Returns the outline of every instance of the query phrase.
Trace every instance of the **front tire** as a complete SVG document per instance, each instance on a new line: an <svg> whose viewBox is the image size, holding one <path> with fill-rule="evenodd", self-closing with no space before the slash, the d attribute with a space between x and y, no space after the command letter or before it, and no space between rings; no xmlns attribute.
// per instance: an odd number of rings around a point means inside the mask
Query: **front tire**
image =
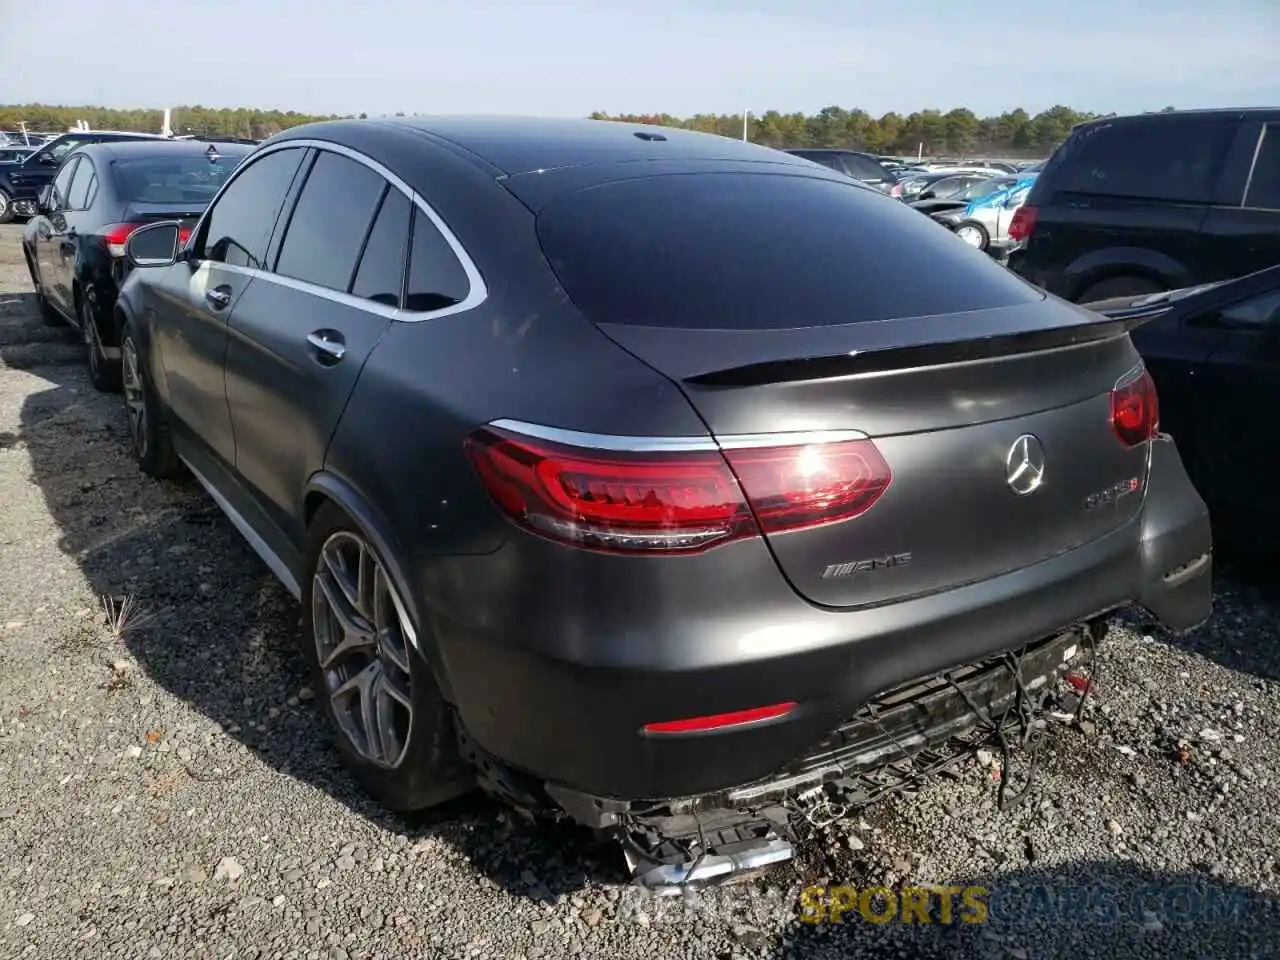
<svg viewBox="0 0 1280 960"><path fill-rule="evenodd" d="M427 809L467 792L475 785L470 768L460 760L453 713L441 695L430 668L416 649L416 637L421 636L374 546L354 522L331 502L318 510L309 530L302 588L302 642L318 704L333 731L338 752L369 793L390 810L402 813Z"/></svg>
<svg viewBox="0 0 1280 960"><path fill-rule="evenodd" d="M963 221L954 228L955 234L962 240L971 246L983 251L987 250L990 241L988 233L982 225L973 221Z"/></svg>
<svg viewBox="0 0 1280 960"><path fill-rule="evenodd" d="M11 198L7 192L0 188L0 224L7 224L13 221L15 218L14 206Z"/></svg>
<svg viewBox="0 0 1280 960"><path fill-rule="evenodd" d="M155 478L164 479L176 476L181 470L181 463L173 448L167 418L137 344L136 333L131 322L126 322L121 338L122 360L122 385L132 450L136 461L144 473Z"/></svg>

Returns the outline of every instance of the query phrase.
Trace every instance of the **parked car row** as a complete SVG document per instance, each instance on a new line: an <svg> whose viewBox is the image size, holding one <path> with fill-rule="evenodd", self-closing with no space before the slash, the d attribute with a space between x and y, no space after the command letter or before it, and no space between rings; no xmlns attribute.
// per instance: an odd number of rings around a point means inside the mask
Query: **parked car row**
<svg viewBox="0 0 1280 960"><path fill-rule="evenodd" d="M301 606L303 648L339 751L374 796L395 810L421 809L476 786L526 810L566 818L618 838L636 880L659 887L761 867L788 858L798 795L853 801L875 773L983 729L978 714L1001 715L1028 690L1052 691L1066 669L1081 669L1113 609L1134 602L1177 631L1210 614L1211 542L1206 511L1159 420L1155 387L1127 333L1131 323L1049 298L908 207L823 165L730 138L599 121L404 118L307 124L214 162L196 145L145 143L81 146L48 194L49 224L91 163L106 218L183 214L213 193L202 215L147 223L129 232L109 329L118 331L124 414L140 468L159 478L189 469ZM42 301L75 322L77 269L38 273L61 246L28 256ZM126 184L125 166L154 152L179 169ZM188 164L229 165L215 177L187 184ZM117 245L105 236L95 252L116 263Z"/></svg>

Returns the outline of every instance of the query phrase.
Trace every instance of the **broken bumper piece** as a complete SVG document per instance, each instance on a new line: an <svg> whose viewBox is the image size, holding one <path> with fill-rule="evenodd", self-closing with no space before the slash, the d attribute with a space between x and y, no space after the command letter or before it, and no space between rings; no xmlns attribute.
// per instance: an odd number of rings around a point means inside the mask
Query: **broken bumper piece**
<svg viewBox="0 0 1280 960"><path fill-rule="evenodd" d="M626 802L588 796L551 783L544 786L548 796L576 821L620 840L632 881L657 893L674 893L685 887L738 882L793 858L796 826L802 823L821 827L891 794L918 787L955 766L980 747L997 739L1007 755L1018 735L1044 723L1044 716L1059 694L1059 681L1086 662L1106 631L1105 621L1097 620L1017 650L895 688L875 698L807 754L776 776L717 794L666 801Z"/></svg>

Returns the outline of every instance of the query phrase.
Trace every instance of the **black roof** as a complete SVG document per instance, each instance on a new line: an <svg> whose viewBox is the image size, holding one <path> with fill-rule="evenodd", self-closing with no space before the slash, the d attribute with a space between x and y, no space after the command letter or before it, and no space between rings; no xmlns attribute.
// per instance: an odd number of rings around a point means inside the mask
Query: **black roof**
<svg viewBox="0 0 1280 960"><path fill-rule="evenodd" d="M290 128L267 142L316 137L342 142L349 137L366 142L370 131L375 129L403 141L416 136L445 141L507 175L590 163L647 160L758 160L795 163L780 151L723 136L673 128L616 121L558 118L475 116L423 117L327 121Z"/></svg>
<svg viewBox="0 0 1280 960"><path fill-rule="evenodd" d="M178 157L206 157L211 144L203 141L184 141L158 138L142 140L115 140L83 145L72 152L123 160L142 157L173 156ZM219 155L245 156L255 148L232 143L215 145Z"/></svg>
<svg viewBox="0 0 1280 960"><path fill-rule="evenodd" d="M1165 111L1102 117L1084 121L1075 125L1075 129L1085 128L1096 125L1141 122L1155 122L1171 119L1201 118L1205 119L1218 118L1264 121L1280 119L1280 106L1275 107L1224 108L1211 108Z"/></svg>

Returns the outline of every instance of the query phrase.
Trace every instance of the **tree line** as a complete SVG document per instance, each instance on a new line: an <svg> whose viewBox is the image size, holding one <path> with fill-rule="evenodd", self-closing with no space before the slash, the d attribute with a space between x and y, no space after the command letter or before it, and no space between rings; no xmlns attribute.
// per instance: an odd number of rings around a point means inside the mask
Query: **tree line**
<svg viewBox="0 0 1280 960"><path fill-rule="evenodd" d="M751 141L775 147L849 147L883 154L912 155L921 152L926 155L960 154L1021 157L1044 156L1067 135L1073 125L1096 116L1059 105L1033 115L1021 108L981 119L971 109L924 110L904 115L891 112L875 118L864 110L829 106L812 115L771 111L747 116L747 135ZM93 128L161 132L164 110L25 104L0 106L0 130L16 131L24 121L29 131L65 131L83 119ZM340 118L336 115L315 115L289 111L196 106L174 107L170 119L175 133L262 139L302 123ZM741 139L743 132L743 115L699 114L685 119L666 114L610 114L596 111L591 117L685 128Z"/></svg>

